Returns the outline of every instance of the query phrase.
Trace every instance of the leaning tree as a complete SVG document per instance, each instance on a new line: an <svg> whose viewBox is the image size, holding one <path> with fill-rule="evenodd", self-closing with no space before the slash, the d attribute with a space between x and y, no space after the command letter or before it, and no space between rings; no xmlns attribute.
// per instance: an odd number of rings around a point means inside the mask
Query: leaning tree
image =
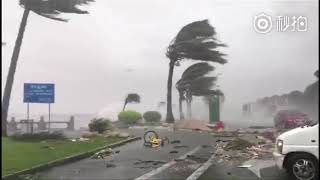
<svg viewBox="0 0 320 180"><path fill-rule="evenodd" d="M224 57L224 54L217 50L218 47L224 47L225 45L219 42L215 36L216 32L214 28L209 24L208 20L202 20L193 22L183 27L178 33L168 46L166 54L170 61L169 64L169 69L167 85L167 109L166 122L173 123L174 119L172 111L172 81L174 66L181 61L185 59L196 60L211 62L215 62L220 64L224 64L227 62Z"/></svg>
<svg viewBox="0 0 320 180"><path fill-rule="evenodd" d="M126 96L123 108L123 111L125 111L125 108L128 103L140 103L140 96L138 94L134 93L131 93Z"/></svg>
<svg viewBox="0 0 320 180"><path fill-rule="evenodd" d="M62 18L58 16L62 13L87 14L89 12L79 9L78 6L85 5L95 0L20 0L19 3L22 8L24 8L23 16L20 25L17 38L15 44L7 77L7 80L5 85L4 92L1 109L2 123L2 136L7 136L7 118L8 112L11 93L14 80L14 77L17 65L19 55L22 43L24 32L26 28L28 18L30 11L40 16L54 20L67 22L67 19Z"/></svg>
<svg viewBox="0 0 320 180"><path fill-rule="evenodd" d="M187 100L186 96L189 95L190 97L190 93L188 93L188 90L191 85L191 83L195 80L205 76L205 75L214 70L214 67L208 63L204 62L200 62L192 65L185 70L182 75L180 79L180 80L177 81L176 86L177 91L178 89L179 95L179 105L180 119L184 119L184 117L182 105L182 101ZM190 116L191 110L189 104L188 105L188 113ZM190 100L190 99L191 98L187 99Z"/></svg>

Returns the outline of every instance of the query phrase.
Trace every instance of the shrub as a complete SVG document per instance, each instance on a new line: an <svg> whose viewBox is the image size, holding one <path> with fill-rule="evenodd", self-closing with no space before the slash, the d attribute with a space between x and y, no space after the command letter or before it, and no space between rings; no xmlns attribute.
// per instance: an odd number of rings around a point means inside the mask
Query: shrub
<svg viewBox="0 0 320 180"><path fill-rule="evenodd" d="M51 139L66 139L66 138L63 134L63 132L55 131L57 132L50 132L52 133L47 132L43 132L30 134L14 134L11 138L15 140L26 141L39 141Z"/></svg>
<svg viewBox="0 0 320 180"><path fill-rule="evenodd" d="M140 119L141 121L142 117L140 113L135 111L127 110L128 111L123 111L118 114L118 119L121 121L126 123L127 124L136 124Z"/></svg>
<svg viewBox="0 0 320 180"><path fill-rule="evenodd" d="M94 119L90 122L88 126L89 126L89 129L91 132L96 131L99 133L103 133L104 131L112 129L112 127L109 119L100 118L98 119Z"/></svg>
<svg viewBox="0 0 320 180"><path fill-rule="evenodd" d="M143 114L143 118L144 118L146 122L160 122L161 118L161 114L159 112L155 111L148 111Z"/></svg>

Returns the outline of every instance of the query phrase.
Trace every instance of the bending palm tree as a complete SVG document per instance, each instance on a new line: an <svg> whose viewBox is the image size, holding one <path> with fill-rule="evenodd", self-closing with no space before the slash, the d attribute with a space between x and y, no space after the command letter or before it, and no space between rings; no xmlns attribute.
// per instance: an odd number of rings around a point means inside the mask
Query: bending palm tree
<svg viewBox="0 0 320 180"><path fill-rule="evenodd" d="M128 94L125 100L124 106L123 107L123 111L124 111L127 104L130 103L136 102L134 103L140 103L140 96L138 94L132 93L130 94Z"/></svg>
<svg viewBox="0 0 320 180"><path fill-rule="evenodd" d="M15 44L11 61L4 91L4 94L1 108L2 112L1 114L2 118L2 136L7 136L7 118L10 99L12 87L13 85L15 72L22 42L24 33L26 26L29 13L31 11L41 16L54 20L63 21L68 21L65 19L58 17L59 14L64 13L86 14L89 12L78 9L76 5L83 5L95 0L45 0L47 1L41 0L20 0L20 4L24 9L24 11L17 38Z"/></svg>
<svg viewBox="0 0 320 180"><path fill-rule="evenodd" d="M213 90L210 89L216 85L215 83L217 79L216 77L201 77L199 78L194 80L190 82L190 84L186 90L186 100L187 104L188 116L190 119L192 116L192 111L191 107L192 99L193 96L205 96L210 94Z"/></svg>
<svg viewBox="0 0 320 180"><path fill-rule="evenodd" d="M201 62L192 65L185 70L182 75L180 80L176 83L176 87L179 93L179 105L180 119L184 119L184 116L182 108L182 101L186 100L187 91L188 85L190 82L191 81L199 78L202 77L210 72L214 70L214 67L205 62Z"/></svg>
<svg viewBox="0 0 320 180"><path fill-rule="evenodd" d="M226 63L226 60L222 57L225 55L216 50L216 48L226 45L217 42L217 40L214 36L216 35L215 29L209 24L208 20L204 20L202 21L197 21L189 24L183 27L171 43L167 49L166 55L170 60L169 65L169 69L167 85L167 111L166 122L173 123L174 119L172 111L172 80L174 65L178 63L184 59L198 60L202 61L215 62L222 64Z"/></svg>

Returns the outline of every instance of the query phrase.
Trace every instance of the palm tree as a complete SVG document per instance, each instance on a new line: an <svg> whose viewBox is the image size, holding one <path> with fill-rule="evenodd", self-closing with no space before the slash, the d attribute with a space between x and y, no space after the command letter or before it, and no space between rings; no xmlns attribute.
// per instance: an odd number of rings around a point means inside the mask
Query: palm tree
<svg viewBox="0 0 320 180"><path fill-rule="evenodd" d="M192 80L194 80L204 76L205 75L214 70L214 67L209 64L205 62L201 62L192 65L185 70L182 75L180 80L176 82L176 89L178 90L179 94L179 105L180 119L184 119L184 116L182 108L182 101L186 100L186 98L188 86ZM189 111L187 112L190 112L190 108Z"/></svg>
<svg viewBox="0 0 320 180"><path fill-rule="evenodd" d="M170 59L169 65L169 69L167 85L167 108L166 123L173 123L174 119L172 111L172 80L173 72L175 64L179 64L184 59L198 60L202 61L215 62L222 64L228 62L222 57L225 55L216 50L216 48L226 46L223 44L218 42L215 37L216 33L214 28L209 24L208 20L202 20L193 22L183 27L172 41L167 49L166 56Z"/></svg>
<svg viewBox="0 0 320 180"><path fill-rule="evenodd" d="M140 103L140 97L139 95L135 93L131 93L130 95L129 93L125 99L125 102L123 107L123 111L125 111L125 108L128 103Z"/></svg>
<svg viewBox="0 0 320 180"><path fill-rule="evenodd" d="M78 9L77 6L87 4L95 0L20 0L19 2L20 6L24 8L24 11L17 38L15 44L12 56L8 74L3 97L2 106L2 136L6 136L7 132L6 128L8 111L11 93L12 88L14 80L14 77L19 55L25 29L27 24L27 20L30 12L31 11L39 15L53 20L62 21L66 21L68 20L57 16L64 13L87 14L89 12Z"/></svg>
<svg viewBox="0 0 320 180"><path fill-rule="evenodd" d="M216 83L217 77L200 77L200 78L193 80L190 83L186 90L186 101L187 105L188 117L191 118L192 116L192 111L191 106L193 98L193 96L205 96L210 95L216 91L210 89L216 86Z"/></svg>

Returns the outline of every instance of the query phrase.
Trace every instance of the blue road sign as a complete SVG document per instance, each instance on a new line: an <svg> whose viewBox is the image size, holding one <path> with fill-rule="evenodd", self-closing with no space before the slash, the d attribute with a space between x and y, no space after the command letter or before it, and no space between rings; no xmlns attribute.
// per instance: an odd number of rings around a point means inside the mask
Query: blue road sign
<svg viewBox="0 0 320 180"><path fill-rule="evenodd" d="M54 103L54 84L30 83L24 83L24 103Z"/></svg>

